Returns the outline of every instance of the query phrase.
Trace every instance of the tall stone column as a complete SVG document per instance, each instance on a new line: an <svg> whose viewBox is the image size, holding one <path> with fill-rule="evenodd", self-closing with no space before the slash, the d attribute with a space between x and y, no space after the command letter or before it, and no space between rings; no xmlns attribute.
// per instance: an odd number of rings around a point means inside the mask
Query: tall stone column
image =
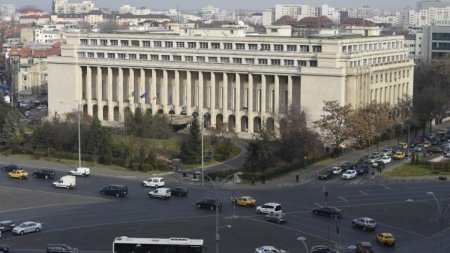
<svg viewBox="0 0 450 253"><path fill-rule="evenodd" d="M187 115L191 115L192 113L192 108L191 97L193 92L191 80L191 72L189 71L187 71L187 84L186 97L187 95L186 104L186 109Z"/></svg>
<svg viewBox="0 0 450 253"><path fill-rule="evenodd" d="M279 76L277 75L275 75L275 88L274 105L274 114L279 114L280 112L279 108L280 102L280 87Z"/></svg>
<svg viewBox="0 0 450 253"><path fill-rule="evenodd" d="M108 116L107 120L109 121L113 121L114 119L114 114L113 116L114 111L113 100L113 72L111 67L108 67L108 71L107 88L107 98L108 112Z"/></svg>
<svg viewBox="0 0 450 253"><path fill-rule="evenodd" d="M175 115L179 115L180 114L180 110L181 108L179 99L180 97L180 74L178 70L175 70L175 88L173 96L174 96L173 99L174 109Z"/></svg>
<svg viewBox="0 0 450 253"><path fill-rule="evenodd" d="M254 129L253 119L254 117L253 98L253 85L254 87L253 80L253 74L248 74L248 99L247 103L248 103L247 107L248 123L248 133L252 134Z"/></svg>
<svg viewBox="0 0 450 253"><path fill-rule="evenodd" d="M90 66L87 66L86 81L86 93L87 107L87 111L88 115L93 116L93 112L92 93L92 70Z"/></svg>
<svg viewBox="0 0 450 253"><path fill-rule="evenodd" d="M98 114L98 118L101 122L103 119L103 99L102 88L103 80L102 69L101 67L97 67L97 77L96 90L97 102Z"/></svg>
<svg viewBox="0 0 450 253"><path fill-rule="evenodd" d="M153 114L157 114L158 109L157 104L158 98L156 86L157 86L157 71L154 69L152 69L151 87L150 88L151 92L150 93L151 97L152 111Z"/></svg>
<svg viewBox="0 0 450 253"><path fill-rule="evenodd" d="M223 120L223 122L228 122L228 76L226 72L223 72L223 85L222 90L223 88L222 101Z"/></svg>
<svg viewBox="0 0 450 253"><path fill-rule="evenodd" d="M236 91L235 102L236 107L233 109L235 109L236 123L236 132L242 132L241 129L241 97L240 93L241 85L240 74L238 73L236 73L236 82L235 87Z"/></svg>
<svg viewBox="0 0 450 253"><path fill-rule="evenodd" d="M197 95L198 95L198 106L199 114L204 113L204 105L203 101L204 95L204 85L203 72L199 71L198 74L198 83L199 81L198 91L199 91Z"/></svg>
<svg viewBox="0 0 450 253"><path fill-rule="evenodd" d="M134 69L132 68L129 69L129 73L128 88L127 95L129 102L129 107L132 113L134 114L135 112L135 97L137 92L138 94L138 91L134 89L135 78L134 77ZM133 94L134 91L134 96Z"/></svg>
<svg viewBox="0 0 450 253"><path fill-rule="evenodd" d="M146 98L145 96L141 98L142 94L143 96L145 92L145 78L146 80L145 74L145 70L141 68L140 71L140 76L139 89L139 93L135 94L138 96L140 108L141 108L142 113L145 113L146 107ZM145 95L148 96L148 94Z"/></svg>
<svg viewBox="0 0 450 253"><path fill-rule="evenodd" d="M263 122L265 120L266 106L267 101L266 94L267 90L266 89L266 75L262 74L261 77L261 114Z"/></svg>
<svg viewBox="0 0 450 253"><path fill-rule="evenodd" d="M168 88L169 84L168 79L168 72L167 70L163 70L163 81L161 85L161 102L163 111L167 114L169 110L168 96L169 96Z"/></svg>
<svg viewBox="0 0 450 253"><path fill-rule="evenodd" d="M211 126L215 127L216 125L216 113L215 109L216 99L216 81L215 74L216 73L212 72L210 74L211 79L210 84L211 82L210 91L210 106L211 122Z"/></svg>
<svg viewBox="0 0 450 253"><path fill-rule="evenodd" d="M124 105L123 100L124 100L123 96L124 92L123 87L123 69L119 67L118 69L117 88L117 97L119 108L119 121L122 122L124 121Z"/></svg>
<svg viewBox="0 0 450 253"><path fill-rule="evenodd" d="M293 81L292 76L289 75L288 78L288 98L286 112L287 114L289 111L289 107L292 106L293 98Z"/></svg>

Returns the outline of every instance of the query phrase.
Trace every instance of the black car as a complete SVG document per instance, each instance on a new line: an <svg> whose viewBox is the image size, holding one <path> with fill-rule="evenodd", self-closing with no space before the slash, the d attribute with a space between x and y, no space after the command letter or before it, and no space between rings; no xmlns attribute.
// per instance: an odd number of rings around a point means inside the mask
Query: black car
<svg viewBox="0 0 450 253"><path fill-rule="evenodd" d="M66 244L48 244L46 253L79 253L79 250L71 247Z"/></svg>
<svg viewBox="0 0 450 253"><path fill-rule="evenodd" d="M369 171L369 165L367 164L362 164L358 165L355 169L357 173L357 175L363 175L368 173Z"/></svg>
<svg viewBox="0 0 450 253"><path fill-rule="evenodd" d="M427 151L428 153L435 154L443 154L444 152L442 148L438 147L437 147L433 146L435 147L430 147Z"/></svg>
<svg viewBox="0 0 450 253"><path fill-rule="evenodd" d="M0 246L0 253L10 253L10 251L8 247L6 246Z"/></svg>
<svg viewBox="0 0 450 253"><path fill-rule="evenodd" d="M312 253L330 253L334 251L327 246L325 245L316 245L312 247L310 251Z"/></svg>
<svg viewBox="0 0 450 253"><path fill-rule="evenodd" d="M214 199L202 199L204 200L197 201L196 204L197 208L204 208L212 210L215 210L216 208L216 200ZM218 209L221 209L222 205L221 201L220 203L219 201L217 205Z"/></svg>
<svg viewBox="0 0 450 253"><path fill-rule="evenodd" d="M325 169L321 171L318 174L318 178L322 180L327 180L334 177L334 174L332 170L330 169Z"/></svg>
<svg viewBox="0 0 450 253"><path fill-rule="evenodd" d="M14 222L10 220L6 220L4 221L0 221L0 230L2 233L12 231L12 229L16 226Z"/></svg>
<svg viewBox="0 0 450 253"><path fill-rule="evenodd" d="M175 188L171 188L171 195L174 196L187 196L188 192L187 188L183 187L173 187Z"/></svg>
<svg viewBox="0 0 450 253"><path fill-rule="evenodd" d="M354 168L354 167L353 163L349 162L345 162L343 163L339 166L343 169L341 170L344 171L349 170Z"/></svg>
<svg viewBox="0 0 450 253"><path fill-rule="evenodd" d="M9 165L7 165L1 168L3 172L4 171L9 172L21 169L21 167L17 165L11 164Z"/></svg>
<svg viewBox="0 0 450 253"><path fill-rule="evenodd" d="M41 178L48 179L52 179L54 178L56 174L54 170L48 169L44 170L42 170L34 172L32 174L34 178Z"/></svg>
<svg viewBox="0 0 450 253"><path fill-rule="evenodd" d="M106 186L99 192L103 195L107 195L119 197L123 197L127 195L128 194L128 190L126 185L117 185L111 184L113 185Z"/></svg>
<svg viewBox="0 0 450 253"><path fill-rule="evenodd" d="M313 214L323 216L328 216L333 218L335 217L340 218L342 215L343 211L336 207L326 206L328 207L324 207L313 209L312 212Z"/></svg>

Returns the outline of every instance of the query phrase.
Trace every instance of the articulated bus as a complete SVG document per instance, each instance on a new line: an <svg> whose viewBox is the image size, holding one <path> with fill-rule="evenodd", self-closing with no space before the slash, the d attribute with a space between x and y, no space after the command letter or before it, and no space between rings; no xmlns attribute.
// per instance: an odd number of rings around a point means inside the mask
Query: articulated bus
<svg viewBox="0 0 450 253"><path fill-rule="evenodd" d="M123 236L119 237L116 237L113 243L113 253L202 253L204 248L203 245L203 240L199 239L177 238L170 238L166 239L158 238L134 238Z"/></svg>

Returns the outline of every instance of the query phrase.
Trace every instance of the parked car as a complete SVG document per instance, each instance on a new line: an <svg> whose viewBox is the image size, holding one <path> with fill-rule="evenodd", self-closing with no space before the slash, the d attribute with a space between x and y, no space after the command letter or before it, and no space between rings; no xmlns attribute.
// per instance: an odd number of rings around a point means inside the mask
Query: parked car
<svg viewBox="0 0 450 253"><path fill-rule="evenodd" d="M100 194L105 195L107 195L119 197L125 197L128 193L128 189L126 185L120 185L113 184L106 186L100 190Z"/></svg>
<svg viewBox="0 0 450 253"><path fill-rule="evenodd" d="M325 245L316 245L311 248L310 253L328 253L337 252L333 250L332 249Z"/></svg>
<svg viewBox="0 0 450 253"><path fill-rule="evenodd" d="M4 166L1 168L2 170L3 171L9 172L17 170L22 169L22 167L17 165L11 164L9 165Z"/></svg>
<svg viewBox="0 0 450 253"><path fill-rule="evenodd" d="M374 167L378 167L379 163L385 164L385 165L390 163L392 160L393 159L389 156L383 156L381 157L375 161L372 165Z"/></svg>
<svg viewBox="0 0 450 253"><path fill-rule="evenodd" d="M0 221L0 229L1 233L3 233L7 232L12 231L15 226L16 226L14 222L10 220L3 220L5 221Z"/></svg>
<svg viewBox="0 0 450 253"><path fill-rule="evenodd" d="M390 233L384 232L385 233L380 233L376 235L376 239L378 243L382 244L380 245L385 245L394 246L396 241L394 236Z"/></svg>
<svg viewBox="0 0 450 253"><path fill-rule="evenodd" d="M231 199L233 204L241 206L252 207L256 205L256 199L253 198L249 196L242 196L240 197Z"/></svg>
<svg viewBox="0 0 450 253"><path fill-rule="evenodd" d="M75 248L73 248L66 244L53 244L53 243L47 245L47 253L79 253L79 250Z"/></svg>
<svg viewBox="0 0 450 253"><path fill-rule="evenodd" d="M371 164L380 158L381 158L381 155L370 155L368 159L368 162Z"/></svg>
<svg viewBox="0 0 450 253"><path fill-rule="evenodd" d="M385 148L387 149L383 149L381 153L382 153L383 156L391 156L392 154L392 148Z"/></svg>
<svg viewBox="0 0 450 253"><path fill-rule="evenodd" d="M332 170L330 169L324 169L318 173L318 178L322 180L327 180L334 177L334 174Z"/></svg>
<svg viewBox="0 0 450 253"><path fill-rule="evenodd" d="M341 174L343 170L342 168L338 166L335 166L330 169L332 170L334 175L336 175Z"/></svg>
<svg viewBox="0 0 450 253"><path fill-rule="evenodd" d="M171 189L169 188L158 188L154 190L149 192L149 197L159 198L166 199L170 198L171 196Z"/></svg>
<svg viewBox="0 0 450 253"><path fill-rule="evenodd" d="M357 173L357 175L363 175L368 173L369 171L369 166L366 164L361 164L357 166L355 170Z"/></svg>
<svg viewBox="0 0 450 253"><path fill-rule="evenodd" d="M38 222L28 221L26 222L24 222L19 225L14 227L12 231L14 235L22 235L27 233L38 232L42 230L42 224Z"/></svg>
<svg viewBox="0 0 450 253"><path fill-rule="evenodd" d="M143 181L142 183L144 187L163 187L165 184L164 178L160 177L153 177Z"/></svg>
<svg viewBox="0 0 450 253"><path fill-rule="evenodd" d="M202 208L206 209L215 210L216 208L216 200L214 199L208 199L208 198L196 202L197 209L198 208ZM217 203L217 208L220 209L221 209L222 205L222 203L220 202Z"/></svg>
<svg viewBox="0 0 450 253"><path fill-rule="evenodd" d="M433 146L434 147L430 147L427 151L428 153L435 154L442 154L444 153L443 149L439 147Z"/></svg>
<svg viewBox="0 0 450 253"><path fill-rule="evenodd" d="M286 223L287 221L286 215L285 214L281 212L277 213L273 213L273 212L266 215L265 218L268 221L275 222L280 224L282 223Z"/></svg>
<svg viewBox="0 0 450 253"><path fill-rule="evenodd" d="M362 218L353 219L352 222L352 226L362 228L364 231L369 230L375 230L377 225L377 224L373 219L366 217L360 217Z"/></svg>
<svg viewBox="0 0 450 253"><path fill-rule="evenodd" d="M260 247L255 249L255 253L286 253L286 251L281 249L278 249L272 246L262 246Z"/></svg>
<svg viewBox="0 0 450 253"><path fill-rule="evenodd" d="M372 246L370 242L359 242L357 243L356 244L356 253L374 253L373 247Z"/></svg>
<svg viewBox="0 0 450 253"><path fill-rule="evenodd" d="M173 187L172 189L171 187L171 192L172 196L187 196L188 192L188 189L184 187Z"/></svg>
<svg viewBox="0 0 450 253"><path fill-rule="evenodd" d="M450 157L450 151L448 151L445 153L445 157L448 157L446 158Z"/></svg>
<svg viewBox="0 0 450 253"><path fill-rule="evenodd" d="M22 179L26 179L28 176L28 172L25 171L21 169L17 170L15 170L8 173L8 177L11 178Z"/></svg>
<svg viewBox="0 0 450 253"><path fill-rule="evenodd" d="M48 179L52 179L54 178L56 174L54 170L48 169L42 169L44 170L37 171L32 174L34 178L41 178Z"/></svg>
<svg viewBox="0 0 450 253"><path fill-rule="evenodd" d="M70 171L69 174L69 175L78 176L89 176L91 173L90 169L85 167L80 167Z"/></svg>
<svg viewBox="0 0 450 253"><path fill-rule="evenodd" d="M10 253L9 247L2 245L0 245L0 253Z"/></svg>
<svg viewBox="0 0 450 253"><path fill-rule="evenodd" d="M405 152L401 151L398 151L393 154L393 159L400 160L405 158Z"/></svg>
<svg viewBox="0 0 450 253"><path fill-rule="evenodd" d="M342 215L343 211L340 209L336 207L328 206L324 207L322 207L313 209L312 212L313 214L323 216L328 216L333 218L335 217L340 218Z"/></svg>
<svg viewBox="0 0 450 253"><path fill-rule="evenodd" d="M414 151L418 152L422 152L424 149L424 145L421 143L416 145L415 144Z"/></svg>
<svg viewBox="0 0 450 253"><path fill-rule="evenodd" d="M353 163L346 161L347 162L343 162L340 166L341 167L343 172L347 171L348 170L353 169L353 165L354 167Z"/></svg>
<svg viewBox="0 0 450 253"><path fill-rule="evenodd" d="M429 141L424 141L423 144L424 148L428 149L429 148L431 147L431 142Z"/></svg>
<svg viewBox="0 0 450 253"><path fill-rule="evenodd" d="M281 204L276 203L272 202L268 202L270 203L265 203L265 204L261 206L257 206L256 208L256 212L259 214L268 214L274 212L274 213L278 213L282 212L282 209Z"/></svg>
<svg viewBox="0 0 450 253"><path fill-rule="evenodd" d="M351 179L356 177L357 175L357 174L356 170L348 170L344 172L341 177L343 179Z"/></svg>
<svg viewBox="0 0 450 253"><path fill-rule="evenodd" d="M408 144L403 142L398 144L399 145L404 149L407 149L408 148Z"/></svg>

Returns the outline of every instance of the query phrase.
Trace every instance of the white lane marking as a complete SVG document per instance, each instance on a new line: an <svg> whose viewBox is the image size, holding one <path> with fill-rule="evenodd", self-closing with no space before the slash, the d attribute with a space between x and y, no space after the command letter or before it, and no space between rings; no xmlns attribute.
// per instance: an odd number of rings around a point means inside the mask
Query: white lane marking
<svg viewBox="0 0 450 253"><path fill-rule="evenodd" d="M345 198L340 196L338 196L338 197L338 198L346 202L350 201Z"/></svg>
<svg viewBox="0 0 450 253"><path fill-rule="evenodd" d="M323 207L323 206L317 203L315 203L313 204L319 207Z"/></svg>
<svg viewBox="0 0 450 253"><path fill-rule="evenodd" d="M359 192L364 195L366 196L370 195L369 194L365 192L360 190Z"/></svg>
<svg viewBox="0 0 450 253"><path fill-rule="evenodd" d="M391 188L387 186L380 184L380 186L386 188L387 190L391 190Z"/></svg>

